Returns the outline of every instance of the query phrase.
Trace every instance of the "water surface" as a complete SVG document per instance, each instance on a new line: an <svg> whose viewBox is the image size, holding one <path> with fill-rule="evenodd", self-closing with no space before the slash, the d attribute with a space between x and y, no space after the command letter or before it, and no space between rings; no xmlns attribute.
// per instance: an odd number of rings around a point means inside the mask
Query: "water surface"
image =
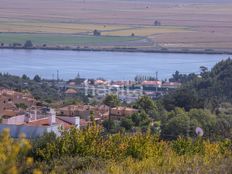
<svg viewBox="0 0 232 174"><path fill-rule="evenodd" d="M57 70L59 70L59 76L63 79L68 79L76 77L78 73L83 77L94 78L102 77L111 80L132 80L137 75L145 75L154 76L157 71L159 79L169 78L177 70L183 73L190 73L194 72L198 74L200 66L207 66L209 69L219 61L228 58L230 55L191 54L161 53L133 53L111 52L72 51L42 50L24 50L4 49L0 49L0 72L8 73L16 75L20 75L25 74L31 77L37 74L44 78L50 78L56 77Z"/></svg>

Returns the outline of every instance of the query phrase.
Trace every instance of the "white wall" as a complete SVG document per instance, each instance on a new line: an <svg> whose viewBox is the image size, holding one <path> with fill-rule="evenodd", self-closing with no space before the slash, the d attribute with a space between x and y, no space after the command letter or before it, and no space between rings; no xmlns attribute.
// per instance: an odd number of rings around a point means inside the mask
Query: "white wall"
<svg viewBox="0 0 232 174"><path fill-rule="evenodd" d="M12 117L5 119L3 119L2 122L4 124L12 124L17 125L24 124L25 120L25 115L19 115L17 116Z"/></svg>
<svg viewBox="0 0 232 174"><path fill-rule="evenodd" d="M80 128L80 117L73 117L61 116L57 116L57 118L58 118L65 121L74 125L78 128Z"/></svg>
<svg viewBox="0 0 232 174"><path fill-rule="evenodd" d="M1 132L5 129L9 129L10 131L10 136L14 138L19 138L21 134L23 134L29 139L33 139L42 136L44 133L49 132L53 132L57 135L59 136L60 134L59 129L59 125L45 126L36 126L18 125L0 124L0 132Z"/></svg>

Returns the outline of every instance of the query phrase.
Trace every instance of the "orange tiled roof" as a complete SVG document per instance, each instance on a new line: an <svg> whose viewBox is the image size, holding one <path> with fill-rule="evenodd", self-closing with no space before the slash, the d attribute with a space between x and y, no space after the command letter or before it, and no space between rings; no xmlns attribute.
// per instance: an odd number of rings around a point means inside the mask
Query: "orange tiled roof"
<svg viewBox="0 0 232 174"><path fill-rule="evenodd" d="M174 82L166 82L161 85L166 86L180 86L181 84L182 83Z"/></svg>
<svg viewBox="0 0 232 174"><path fill-rule="evenodd" d="M143 80L142 85L161 85L163 83L160 81L144 81Z"/></svg>
<svg viewBox="0 0 232 174"><path fill-rule="evenodd" d="M83 119L80 119L80 126L82 127L86 127L90 122Z"/></svg>
<svg viewBox="0 0 232 174"><path fill-rule="evenodd" d="M38 126L49 126L49 119L47 118L43 118L45 119L41 119L30 122L25 125ZM69 123L58 118L56 118L56 124L63 126L65 129L71 128L73 125Z"/></svg>
<svg viewBox="0 0 232 174"><path fill-rule="evenodd" d="M77 91L74 89L69 89L65 91L65 94L77 94Z"/></svg>

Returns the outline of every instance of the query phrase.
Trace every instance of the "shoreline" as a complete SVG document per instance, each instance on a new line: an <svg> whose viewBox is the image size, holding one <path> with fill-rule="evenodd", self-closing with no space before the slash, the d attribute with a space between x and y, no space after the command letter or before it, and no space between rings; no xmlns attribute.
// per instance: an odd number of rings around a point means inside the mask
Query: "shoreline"
<svg viewBox="0 0 232 174"><path fill-rule="evenodd" d="M84 51L103 52L119 52L138 53L164 53L171 54L169 53L188 54L227 54L232 55L232 49L231 51L227 50L218 50L208 49L202 50L184 49L177 48L173 49L150 49L132 48L121 48L117 47L113 48L98 48L90 47L84 48L86 47L81 48L65 47L32 47L28 48L22 47L4 46L0 47L0 49L4 49L27 50L46 50L65 51Z"/></svg>

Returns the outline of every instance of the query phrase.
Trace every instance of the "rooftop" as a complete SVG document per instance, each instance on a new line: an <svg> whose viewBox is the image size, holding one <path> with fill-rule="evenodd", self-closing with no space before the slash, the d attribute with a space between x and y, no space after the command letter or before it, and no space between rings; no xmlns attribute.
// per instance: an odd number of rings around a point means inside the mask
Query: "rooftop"
<svg viewBox="0 0 232 174"><path fill-rule="evenodd" d="M34 121L28 122L30 123L25 123L25 125L34 126L49 126L49 118L47 117L45 118L39 119ZM56 124L63 126L65 129L71 128L73 125L67 122L56 117Z"/></svg>
<svg viewBox="0 0 232 174"><path fill-rule="evenodd" d="M142 85L162 85L162 82L160 81L144 81L143 80Z"/></svg>

